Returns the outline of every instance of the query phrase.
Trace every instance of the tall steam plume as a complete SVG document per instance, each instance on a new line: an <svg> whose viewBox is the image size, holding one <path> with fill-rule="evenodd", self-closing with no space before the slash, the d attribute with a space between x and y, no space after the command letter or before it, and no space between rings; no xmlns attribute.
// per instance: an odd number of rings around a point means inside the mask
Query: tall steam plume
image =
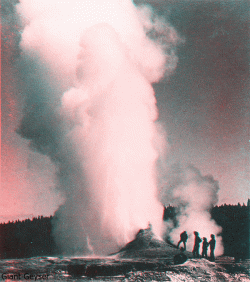
<svg viewBox="0 0 250 282"><path fill-rule="evenodd" d="M177 208L177 226L174 226L174 222L170 220L166 222L166 233L175 244L180 240L180 234L185 230L187 231L189 238L187 242L187 250L192 251L194 240L194 236L193 232L195 231L199 232L200 237L206 237L209 241L211 233L216 236L217 243L215 251L215 255L223 255L223 250L222 239L220 235L222 229L211 219L210 210L218 201L218 195L219 187L218 182L214 180L212 176L202 176L199 170L191 165L183 165L177 164L172 166L166 177L166 181L163 185L161 193L161 200L164 205L168 205L170 203Z"/></svg>
<svg viewBox="0 0 250 282"><path fill-rule="evenodd" d="M177 60L172 50L178 39L173 28L155 16L149 7L136 8L131 1L104 0L98 1L21 0L18 9L26 24L22 37L21 45L24 56L39 60L40 64L36 71L43 76L44 69L40 65L46 64L53 80L46 78L44 82L50 85L50 93L61 105L50 103L41 97L42 107L39 99L35 99L40 115L31 121L35 114L31 109L34 97L46 90L46 86L40 86L40 91L30 91L25 115L18 132L23 136L31 140L31 146L41 152L48 155L58 168L58 187L66 200L56 213L54 233L60 246L65 253L86 253L94 250L95 254L105 254L115 251L133 238L138 230L147 226L151 221L155 235L160 237L162 233L162 205L157 199L156 163L158 156L156 148L159 133L155 124L158 116L152 83L156 82L175 68ZM37 134L40 127L45 128L46 137ZM59 123L52 122L54 116ZM45 112L53 113L48 117Z"/></svg>

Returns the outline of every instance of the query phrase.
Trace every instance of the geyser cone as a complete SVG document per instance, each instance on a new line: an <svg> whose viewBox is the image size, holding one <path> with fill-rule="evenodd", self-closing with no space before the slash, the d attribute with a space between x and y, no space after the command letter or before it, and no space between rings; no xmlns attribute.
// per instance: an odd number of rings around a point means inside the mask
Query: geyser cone
<svg viewBox="0 0 250 282"><path fill-rule="evenodd" d="M141 229L136 235L135 239L127 244L117 253L111 255L116 255L116 258L152 258L150 259L158 258L156 259L165 258L172 258L176 255L178 255L182 253L180 250L164 241L157 238L150 227L146 229ZM185 252L185 256L192 257L192 253Z"/></svg>
<svg viewBox="0 0 250 282"><path fill-rule="evenodd" d="M82 168L89 184L86 188L89 195L89 209L84 210L84 218L89 220L84 222L83 226L96 253L106 253L114 251L133 239L138 230L147 227L149 220L152 224L155 235L161 236L163 206L157 201L156 176L155 165L157 158L157 153L152 145L156 131L154 123L157 117L156 101L152 87L137 69L131 61L127 51L113 28L108 25L96 25L88 30L83 37L81 43L82 49L79 59L78 75L79 83L78 89L72 89L64 95L63 102L65 109L74 112L78 123L71 134L76 150L82 154ZM93 210L98 210L99 217L94 220L97 228L93 228L93 223L90 219Z"/></svg>

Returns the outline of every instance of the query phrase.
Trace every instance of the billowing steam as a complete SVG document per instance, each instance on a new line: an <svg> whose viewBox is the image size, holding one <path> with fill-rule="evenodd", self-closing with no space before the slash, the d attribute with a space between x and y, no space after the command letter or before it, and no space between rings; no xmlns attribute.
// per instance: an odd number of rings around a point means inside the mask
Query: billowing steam
<svg viewBox="0 0 250 282"><path fill-rule="evenodd" d="M167 229L167 233L175 244L180 240L180 234L185 230L187 231L189 238L187 242L187 250L192 251L194 240L194 231L198 231L201 238L205 237L210 241L210 235L214 234L217 240L215 254L219 255L223 254L222 238L218 235L223 230L211 219L210 210L218 201L218 195L217 195L219 188L218 182L214 180L212 176L202 176L199 170L190 165L183 165L177 164L172 167L166 178L167 180L164 184L161 193L161 200L164 205L168 205L170 203L177 208L178 213L177 217L178 225L176 228L171 220L166 223Z"/></svg>
<svg viewBox="0 0 250 282"><path fill-rule="evenodd" d="M116 250L132 239L138 230L147 226L150 221L156 235L161 236L163 207L157 199L156 163L158 156L156 145L159 133L155 124L158 116L154 94L151 83L156 82L175 68L177 62L173 49L178 39L174 30L159 18L147 7L136 8L130 0L119 1L115 0L68 1L50 0L21 0L18 9L22 16L26 25L22 37L21 45L24 55L40 61L40 66L34 69L43 76L42 64L50 67L46 71L53 75L53 81L39 77L46 85L37 85L38 89L29 91L26 113L18 132L24 137L30 139L32 147L49 156L58 168L58 187L66 200L56 213L54 233L60 246L65 253L71 254L93 252L97 254L106 254ZM50 84L50 91L43 98L41 93L47 91L46 83ZM37 111L31 110L35 103ZM40 95L38 100L35 95Z"/></svg>

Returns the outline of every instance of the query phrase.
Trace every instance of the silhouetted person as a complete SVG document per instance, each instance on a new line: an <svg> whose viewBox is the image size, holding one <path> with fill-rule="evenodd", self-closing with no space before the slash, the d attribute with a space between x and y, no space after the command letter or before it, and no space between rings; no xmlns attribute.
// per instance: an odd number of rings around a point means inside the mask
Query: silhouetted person
<svg viewBox="0 0 250 282"><path fill-rule="evenodd" d="M209 241L210 249L210 259L211 261L215 261L215 259L214 252L216 243L215 236L216 235L211 234L211 240Z"/></svg>
<svg viewBox="0 0 250 282"><path fill-rule="evenodd" d="M202 252L202 259L203 257L207 258L207 252L209 244L207 240L207 238L203 237Z"/></svg>
<svg viewBox="0 0 250 282"><path fill-rule="evenodd" d="M199 252L200 242L202 242L202 240L199 236L199 233L196 231L194 232L195 238L193 251L193 255L196 259L196 257L199 258Z"/></svg>
<svg viewBox="0 0 250 282"><path fill-rule="evenodd" d="M188 237L187 232L185 231L181 233L180 236L180 241L178 243L177 248L179 248L179 246L181 243L182 242L183 242L184 248L185 251L186 249L186 244Z"/></svg>

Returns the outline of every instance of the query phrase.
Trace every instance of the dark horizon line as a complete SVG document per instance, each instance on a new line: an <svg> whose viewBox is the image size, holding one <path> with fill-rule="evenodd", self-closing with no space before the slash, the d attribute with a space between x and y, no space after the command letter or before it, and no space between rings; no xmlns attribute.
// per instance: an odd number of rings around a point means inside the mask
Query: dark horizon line
<svg viewBox="0 0 250 282"><path fill-rule="evenodd" d="M31 218L33 219L27 218L21 220L19 219L13 220L9 220L6 222L0 222L0 225L8 224L12 223L21 222L25 222L23 221L29 220L31 221L35 219L44 218L49 218L54 217L54 215L50 215L46 216L42 215L37 215L39 216L35 216ZM238 202L238 204L229 204L225 203L220 205L215 205L211 208L217 207L221 207L226 205L227 206L249 206L250 208L250 200L248 197L247 204ZM170 204L168 205L163 205L164 208L167 208L169 206L173 207L175 206Z"/></svg>

